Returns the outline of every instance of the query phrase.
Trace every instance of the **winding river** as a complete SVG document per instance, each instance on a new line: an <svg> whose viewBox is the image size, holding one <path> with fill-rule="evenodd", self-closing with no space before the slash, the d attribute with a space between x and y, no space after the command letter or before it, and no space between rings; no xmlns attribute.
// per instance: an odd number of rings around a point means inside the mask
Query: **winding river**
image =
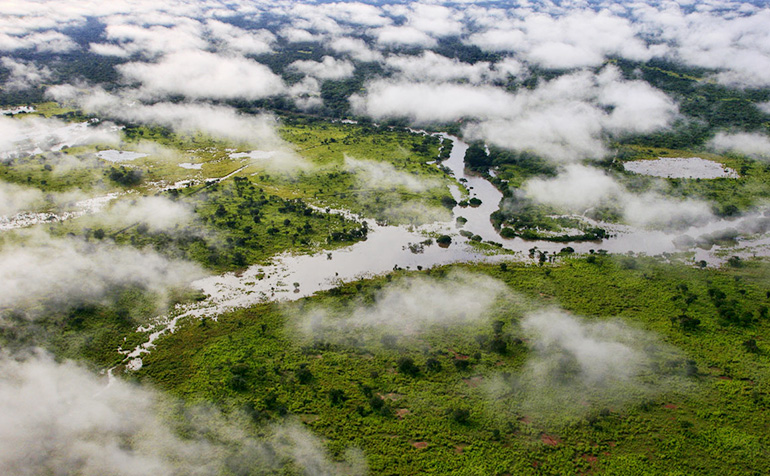
<svg viewBox="0 0 770 476"><path fill-rule="evenodd" d="M455 206L451 221L417 227L377 225L373 219L366 219L370 225L368 239L343 249L309 255L278 254L270 266L254 265L242 272L207 277L192 283L193 287L200 288L208 296L203 302L178 307L172 315L159 318L155 324L139 330L150 333L149 340L133 349L122 350L127 368L134 371L142 367L141 355L150 351L159 335L172 331L181 319L191 317L214 319L223 312L272 300L293 300L336 287L341 283L386 273L396 268L417 269L459 262L485 262L515 259L529 259L529 250L534 247L554 254L569 245L578 252L587 253L591 250L603 249L613 253L641 253L652 255L682 251L682 236L698 237L728 229L749 227L759 216L747 216L735 221L720 220L674 233L638 229L626 226L602 224L613 236L600 242L564 243L501 238L488 219L491 213L497 210L503 197L500 191L483 177L465 172L464 157L468 145L456 137L446 134L438 135L454 142L450 157L442 163L467 190L470 196L481 199L482 204L477 208ZM508 253L491 254L478 251L458 232L462 229L480 236L486 241L500 242ZM707 250L691 244L689 250L694 252L694 261L704 260L712 264L720 263L715 253L719 246ZM452 244L447 248L425 243L430 232L452 235ZM746 244L760 250L768 250L770 243L765 237ZM457 186L452 191L455 200L460 201L463 193ZM460 229L456 223L458 215L468 220Z"/></svg>

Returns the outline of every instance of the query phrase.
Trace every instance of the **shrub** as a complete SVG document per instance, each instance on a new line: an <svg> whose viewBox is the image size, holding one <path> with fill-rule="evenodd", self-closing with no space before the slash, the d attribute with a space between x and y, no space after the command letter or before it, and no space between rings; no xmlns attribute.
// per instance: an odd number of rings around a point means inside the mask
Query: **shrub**
<svg viewBox="0 0 770 476"><path fill-rule="evenodd" d="M398 360L397 365L398 372L408 375L412 376L416 375L419 371L419 367L415 365L413 359L407 357L403 357Z"/></svg>

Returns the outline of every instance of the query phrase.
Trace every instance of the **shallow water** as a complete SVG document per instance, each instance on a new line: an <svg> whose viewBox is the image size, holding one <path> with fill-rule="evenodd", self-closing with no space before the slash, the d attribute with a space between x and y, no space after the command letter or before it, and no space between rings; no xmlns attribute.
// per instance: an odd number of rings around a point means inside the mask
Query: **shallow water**
<svg viewBox="0 0 770 476"><path fill-rule="evenodd" d="M728 168L717 162L707 160L697 157L682 158L660 157L658 159L652 160L639 160L624 163L624 168L629 171L639 174L667 178L691 178L695 179L734 178L738 178L738 173L734 170Z"/></svg>
<svg viewBox="0 0 770 476"><path fill-rule="evenodd" d="M0 216L0 232L15 229L24 228L44 223L55 223L64 221L99 212L106 207L109 202L121 195L118 193L111 193L104 196L91 198L79 201L71 205L71 210L66 211L48 212L24 212L9 216Z"/></svg>
<svg viewBox="0 0 770 476"><path fill-rule="evenodd" d="M230 153L229 156L232 159L238 159L249 158L255 160L264 160L269 159L274 157L276 153L274 151L270 151L254 150L255 151L236 153Z"/></svg>
<svg viewBox="0 0 770 476"><path fill-rule="evenodd" d="M147 154L128 151L110 150L104 150L96 153L97 157L104 160L115 163L130 161L149 156Z"/></svg>
<svg viewBox="0 0 770 476"><path fill-rule="evenodd" d="M454 142L450 157L442 163L467 190L470 197L479 198L482 202L479 207L454 207L451 221L415 227L377 225L373 219L366 219L370 229L367 239L343 249L298 256L287 254L276 256L270 266L255 265L238 274L232 273L209 277L193 282L192 286L202 289L209 297L200 303L178 308L173 316L163 316L153 326L139 330L152 332L148 341L132 350L125 350L127 367L133 371L142 367L141 355L151 350L156 339L166 332L172 332L179 320L188 317L208 317L214 319L223 312L272 300L293 300L336 287L341 283L387 273L395 268L415 269L460 262L491 262L509 259L528 259L530 249L535 248L553 254L568 246L581 253L602 249L614 253L638 253L652 255L681 251L682 235L693 237L693 244L686 249L694 251L694 261L705 260L713 265L725 261L717 255L718 245L708 250L694 246L695 239L731 227L748 227L762 216L755 215L733 221L721 220L673 232L642 230L627 226L598 223L614 236L598 242L562 243L501 238L492 225L488 216L498 208L503 195L485 178L465 171L464 158L468 145L451 135L438 134ZM457 233L462 229L480 236L485 240L499 243L510 253L490 255L470 246L467 239ZM447 248L441 248L433 240L426 246L427 234L451 234L453 243ZM456 185L451 192L458 202L465 197ZM460 227L456 225L456 216L467 218L467 223ZM766 250L765 241L759 239L757 248ZM343 211L337 211L353 219L364 220Z"/></svg>

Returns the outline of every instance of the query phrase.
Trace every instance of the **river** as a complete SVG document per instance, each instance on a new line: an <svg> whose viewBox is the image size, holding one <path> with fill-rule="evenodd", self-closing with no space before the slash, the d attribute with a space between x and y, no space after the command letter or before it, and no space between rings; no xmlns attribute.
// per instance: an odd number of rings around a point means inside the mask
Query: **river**
<svg viewBox="0 0 770 476"><path fill-rule="evenodd" d="M135 348L121 351L126 357L127 368L134 370L141 368L141 356L152 348L156 339L167 332L172 332L181 319L191 317L216 319L220 313L272 300L294 300L358 279L387 273L395 268L416 269L460 262L485 262L515 259L529 259L529 250L535 248L555 254L568 245L578 252L603 249L613 253L641 253L652 255L682 251L674 242L685 234L693 238L731 228L739 228L760 217L756 214L733 221L720 220L674 233L633 228L628 226L602 224L613 236L600 242L560 243L501 238L488 219L491 213L497 210L503 197L502 193L483 177L465 171L464 158L468 145L456 137L446 134L438 135L454 142L450 157L442 163L467 190L470 196L483 201L477 208L455 206L451 221L416 227L377 225L375 219L366 219L370 225L367 239L343 249L306 255L281 254L275 257L271 266L254 265L242 272L207 277L191 283L193 287L201 289L208 297L201 302L177 308L175 313L160 318L152 325L139 330L151 333L148 341ZM479 251L458 233L462 229L480 236L486 241L500 242L509 253L492 254ZM690 246L695 261L703 260L717 265L721 259L716 256L717 246L707 249ZM447 248L440 247L434 242L425 245L429 232L452 235L452 244ZM766 251L770 242L761 237L752 243ZM458 202L462 199L462 192L456 185L451 193ZM455 223L459 215L468 220L461 228Z"/></svg>

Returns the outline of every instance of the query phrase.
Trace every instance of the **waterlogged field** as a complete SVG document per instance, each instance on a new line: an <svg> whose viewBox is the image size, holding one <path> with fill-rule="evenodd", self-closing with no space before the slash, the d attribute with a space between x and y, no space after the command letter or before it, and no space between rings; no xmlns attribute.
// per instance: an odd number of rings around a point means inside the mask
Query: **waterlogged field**
<svg viewBox="0 0 770 476"><path fill-rule="evenodd" d="M770 195L766 185L770 177L770 166L766 162L752 159L743 155L728 153L719 155L698 149L685 150L638 146L623 146L618 153L623 157L623 161L648 160L695 156L715 163L735 172L738 176L728 176L710 179L688 178L664 178L667 188L663 190L667 195L678 198L696 198L705 200L710 203L716 213L725 216L732 216L764 205ZM626 172L626 179L629 186L638 191L659 187L659 178Z"/></svg>
<svg viewBox="0 0 770 476"><path fill-rule="evenodd" d="M767 264L754 262L720 270L685 267L647 258L591 256L548 266L511 264L444 267L418 273L399 272L380 278L346 284L315 297L288 304L269 303L219 316L216 320L192 320L159 341L136 376L192 403L215 401L228 412L246 411L256 426L296 418L325 439L332 454L339 458L350 445L362 449L371 474L591 474L763 474L770 470L767 435L768 371L767 345L769 334ZM468 300L470 294L484 299Z"/></svg>
<svg viewBox="0 0 770 476"><path fill-rule="evenodd" d="M17 303L14 290L1 300L0 344L11 349L34 345L167 391L191 411L212 404L256 441L274 429L297 424L321 438L339 473L358 467L349 458L359 450L370 474L763 474L770 471L767 437L769 310L768 264L734 257L722 269L693 267L652 258L594 253L570 259L571 247L549 254L532 247L529 262L444 266L418 271L395 270L388 275L345 283L314 296L286 303L268 302L243 309L183 316L175 330L152 341L158 316L177 316L181 308L209 298L184 284L206 273L241 272L252 264L266 265L283 253L328 253L366 239L371 229L387 224L415 225L452 219L452 212L472 218L458 232L474 249L501 250L482 231L476 215L480 178L468 174L458 183L435 159L449 157L440 138L397 128L286 117L278 130L284 143L274 150L136 124L120 129L117 142L74 146L5 161L0 169L4 181L39 193L38 208L57 212L75 198L109 196L102 207L0 236L3 251L35 249L42 231L57 243L50 257L73 257L49 264L52 284ZM597 240L606 234L594 221L510 190L555 179L555 170L537 158L506 155L489 178L503 193L502 211L491 218L504 235L553 240ZM767 165L742 156L707 156L739 172L739 178L699 179L660 179L623 172L614 164L598 164L630 194L654 192L666 197L707 199L722 217L756 209L766 195ZM446 257L472 254L457 235L443 235L444 230L408 244L411 253L447 251ZM133 266L171 266L163 283L118 280L98 288L109 273ZM622 160L688 156L694 152L626 146ZM59 278L62 268L86 261L74 291ZM150 341L139 371L132 371L127 353ZM601 217L623 222L622 211L607 210ZM60 290L79 296L63 304L56 297ZM292 282L276 284L289 295ZM498 206L484 196L484 210Z"/></svg>
<svg viewBox="0 0 770 476"><path fill-rule="evenodd" d="M139 248L151 247L169 256L193 260L215 271L238 269L253 263L263 262L284 251L303 253L348 245L366 237L367 225L362 221L327 211L340 208L376 222L419 224L448 219L454 202L448 186L455 182L433 163L439 155L440 139L411 132L371 126L286 118L280 132L287 141L282 151L266 153L245 144L224 142L199 134L179 135L161 127L128 126L120 130L120 142L115 145L85 145L8 160L0 168L3 179L18 186L48 194L48 199L27 207L28 212L51 212L35 221L23 214L14 218L9 228L41 221L55 236L74 234L88 239L109 240ZM78 198L108 196L110 200L84 216L66 212L76 200L57 196L69 192ZM38 108L41 115L50 106Z"/></svg>

